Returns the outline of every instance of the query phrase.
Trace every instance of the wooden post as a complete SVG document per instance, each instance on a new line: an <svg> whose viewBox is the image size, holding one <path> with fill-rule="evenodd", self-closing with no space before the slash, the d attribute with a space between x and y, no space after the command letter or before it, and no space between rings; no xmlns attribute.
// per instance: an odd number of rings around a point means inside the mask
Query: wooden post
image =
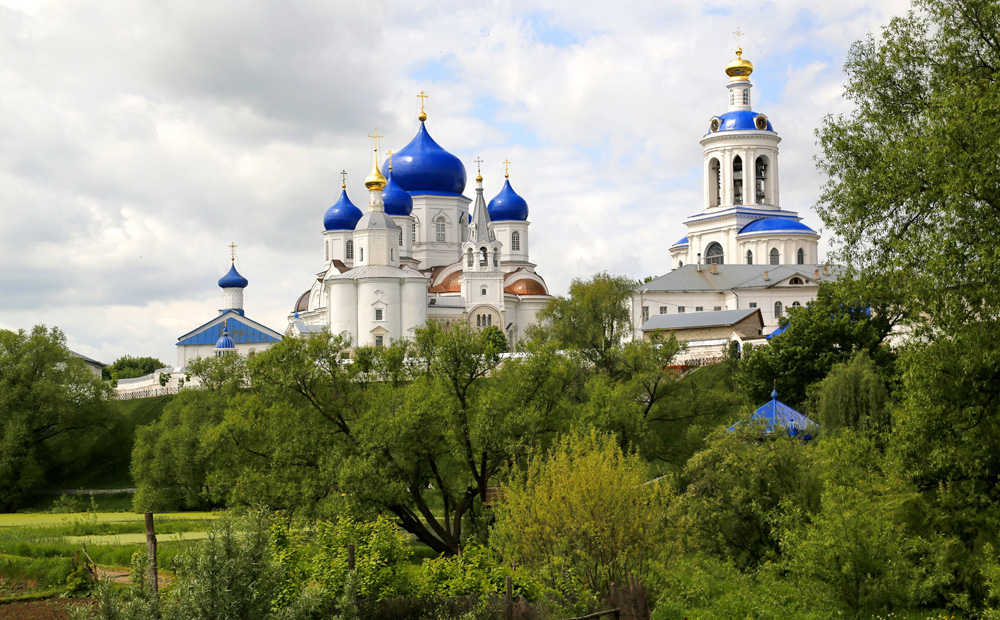
<svg viewBox="0 0 1000 620"><path fill-rule="evenodd" d="M147 511L145 514L145 527L147 551L148 563L148 572L152 594L154 601L158 601L158 582L157 559L157 542L154 527L153 513Z"/></svg>
<svg viewBox="0 0 1000 620"><path fill-rule="evenodd" d="M349 543L347 551L348 551L348 570L352 572L355 568L355 547L354 543Z"/></svg>

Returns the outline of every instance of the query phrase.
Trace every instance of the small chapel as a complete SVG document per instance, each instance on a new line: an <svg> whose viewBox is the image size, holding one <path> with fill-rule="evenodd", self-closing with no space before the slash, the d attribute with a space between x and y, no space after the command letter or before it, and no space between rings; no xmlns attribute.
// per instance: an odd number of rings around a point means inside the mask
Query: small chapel
<svg viewBox="0 0 1000 620"><path fill-rule="evenodd" d="M479 328L497 326L512 344L523 338L536 315L551 299L545 281L536 272L529 255L529 211L527 202L511 186L508 166L501 191L487 203L484 193L482 172L478 165L474 199L466 198L467 171L460 159L440 146L426 130L427 115L422 102L417 132L411 142L379 164L378 134L373 135L373 168L364 183L368 198L364 212L349 199L346 180L342 179L340 197L323 216L322 248L323 266L308 289L298 298L288 319L287 335L306 334L328 329L334 334L347 334L355 346L383 346L396 339L412 338L416 329L430 320Z"/></svg>
<svg viewBox="0 0 1000 620"><path fill-rule="evenodd" d="M675 331L680 326L695 325L714 328L717 337L688 343L688 354L711 357L731 340L741 342L761 338L775 330L788 308L804 305L816 297L820 282L838 279L842 268L821 263L818 254L819 233L802 222L798 212L782 208L779 187L779 136L769 117L752 109L750 76L754 65L737 49L735 59L726 64L728 109L710 118L701 144L703 151L703 198L700 210L685 220L687 234L669 248L671 272L640 285L634 290L632 308L636 339L646 337L653 332ZM755 335L732 330L729 336L719 335L734 323L724 312L759 310L762 326ZM701 319L695 320L690 313L713 313Z"/></svg>

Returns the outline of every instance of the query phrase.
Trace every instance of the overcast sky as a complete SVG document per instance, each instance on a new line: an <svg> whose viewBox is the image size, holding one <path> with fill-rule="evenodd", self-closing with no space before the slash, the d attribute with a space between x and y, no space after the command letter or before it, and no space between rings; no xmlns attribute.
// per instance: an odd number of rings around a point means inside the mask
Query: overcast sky
<svg viewBox="0 0 1000 620"><path fill-rule="evenodd" d="M901 0L774 1L749 5L729 2L484 1L122 0L0 0L0 327L17 329L40 323L63 328L72 349L108 363L122 355L151 355L174 364L176 338L216 316L223 297L216 283L229 267L229 242L238 243L238 269L251 282L244 295L247 315L283 333L291 307L322 267L322 215L340 194L340 169L348 172L348 193L357 205L367 204L363 181L371 163L368 135L377 125L385 149L399 150L415 134L420 90L427 91L428 130L441 145L461 158L474 179L474 159L481 156L488 198L503 185L503 159L511 159L511 183L530 205L532 259L554 294L564 294L571 280L603 271L640 277L669 270L668 246L684 235L683 218L701 209L701 140L711 116L727 110L725 63L734 57L735 29L743 30L744 57L754 62L754 109L768 115L781 137L781 207L797 211L817 230L821 224L813 209L823 180L815 169L815 130L825 115L844 112L842 67L851 44L909 7Z"/></svg>

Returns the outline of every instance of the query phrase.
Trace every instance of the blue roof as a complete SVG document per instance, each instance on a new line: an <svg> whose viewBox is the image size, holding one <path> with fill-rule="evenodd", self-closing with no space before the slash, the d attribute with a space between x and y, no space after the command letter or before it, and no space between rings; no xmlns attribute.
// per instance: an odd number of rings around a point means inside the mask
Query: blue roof
<svg viewBox="0 0 1000 620"><path fill-rule="evenodd" d="M228 331L224 329L222 334L216 343L216 349L231 349L235 348L235 344L231 337L229 336Z"/></svg>
<svg viewBox="0 0 1000 620"><path fill-rule="evenodd" d="M401 216L409 216L413 208L413 201L409 193L401 188L394 180L392 170L390 170L385 187L382 192L382 196L385 212L390 215Z"/></svg>
<svg viewBox="0 0 1000 620"><path fill-rule="evenodd" d="M676 247L688 245L689 243L688 237L685 236L678 241L670 247Z"/></svg>
<svg viewBox="0 0 1000 620"><path fill-rule="evenodd" d="M487 208L491 221L526 221L529 213L527 202L513 190L507 178L499 193L489 202Z"/></svg>
<svg viewBox="0 0 1000 620"><path fill-rule="evenodd" d="M392 157L393 173L396 182L403 189L413 194L427 193L449 195L461 195L465 188L467 179L465 167L457 157L440 147L427 132L425 125L422 121L415 137ZM384 162L382 171L383 175L388 175L388 162Z"/></svg>
<svg viewBox="0 0 1000 620"><path fill-rule="evenodd" d="M818 424L807 417L781 402L777 400L777 391L773 390L771 395L772 399L767 403L756 410L750 420L760 420L765 422L768 431L774 431L780 429L786 430L790 436L796 437L801 435L802 439L812 439L811 432L818 428ZM733 425L729 430L734 430L737 425Z"/></svg>
<svg viewBox="0 0 1000 620"><path fill-rule="evenodd" d="M363 215L360 209L353 204L348 197L345 189L343 189L339 200L327 210L324 216L324 226L325 230L354 230L357 223Z"/></svg>
<svg viewBox="0 0 1000 620"><path fill-rule="evenodd" d="M248 344L277 342L281 340L255 327L250 320L244 320L235 314L215 324L210 323L197 329L187 337L177 343L178 346L187 345L216 345L225 331L235 344Z"/></svg>
<svg viewBox="0 0 1000 620"><path fill-rule="evenodd" d="M230 270L221 278L219 279L218 284L221 288L244 288L248 286L248 280L238 273L234 264L231 264Z"/></svg>
<svg viewBox="0 0 1000 620"><path fill-rule="evenodd" d="M720 131L730 131L757 130L755 123L755 118L761 115L757 112L746 110L729 111L717 117L721 120ZM766 131L774 131L771 121L767 119Z"/></svg>
<svg viewBox="0 0 1000 620"><path fill-rule="evenodd" d="M770 217L756 220L746 225L739 231L739 235L780 231L785 232L793 232L817 234L814 230L801 222L790 218L780 217Z"/></svg>

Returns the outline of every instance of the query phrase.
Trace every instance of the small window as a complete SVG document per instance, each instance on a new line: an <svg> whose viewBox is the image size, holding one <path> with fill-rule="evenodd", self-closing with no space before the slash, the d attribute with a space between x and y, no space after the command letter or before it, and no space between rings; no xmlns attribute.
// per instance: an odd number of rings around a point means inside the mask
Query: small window
<svg viewBox="0 0 1000 620"><path fill-rule="evenodd" d="M715 311L721 311L722 309L722 307L720 306L716 306L712 309Z"/></svg>
<svg viewBox="0 0 1000 620"><path fill-rule="evenodd" d="M770 254L770 265L780 265L780 256L779 252L776 247L771 249Z"/></svg>
<svg viewBox="0 0 1000 620"><path fill-rule="evenodd" d="M748 250L747 249L746 256L746 264L751 265L753 264L753 255L752 251Z"/></svg>
<svg viewBox="0 0 1000 620"><path fill-rule="evenodd" d="M403 243L403 232L402 227L400 227L399 232L399 246L402 247Z"/></svg>
<svg viewBox="0 0 1000 620"><path fill-rule="evenodd" d="M749 308L754 309L752 308L757 308L757 303L755 302L750 302L749 304Z"/></svg>
<svg viewBox="0 0 1000 620"><path fill-rule="evenodd" d="M777 319L783 316L783 307L781 301L776 301L774 304L774 318Z"/></svg>
<svg viewBox="0 0 1000 620"><path fill-rule="evenodd" d="M801 305L799 301L795 301L792 303L792 307L801 307Z"/></svg>
<svg viewBox="0 0 1000 620"><path fill-rule="evenodd" d="M659 310L659 314L667 314L668 310L669 309L665 306L660 306Z"/></svg>
<svg viewBox="0 0 1000 620"><path fill-rule="evenodd" d="M360 246L359 251L359 262L363 262L364 260L364 248Z"/></svg>
<svg viewBox="0 0 1000 620"><path fill-rule="evenodd" d="M484 286L481 290L481 296L486 296L487 294L487 288L485 287Z"/></svg>
<svg viewBox="0 0 1000 620"><path fill-rule="evenodd" d="M394 260L394 251L391 247L390 250L390 261Z"/></svg>
<svg viewBox="0 0 1000 620"><path fill-rule="evenodd" d="M511 233L511 247L512 251L520 251L520 240L519 233L515 231Z"/></svg>
<svg viewBox="0 0 1000 620"><path fill-rule="evenodd" d="M685 306L678 306L678 313L685 313L686 309Z"/></svg>
<svg viewBox="0 0 1000 620"><path fill-rule="evenodd" d="M647 306L643 306L642 309L642 319L644 323L649 320L649 307Z"/></svg>
<svg viewBox="0 0 1000 620"><path fill-rule="evenodd" d="M491 326L492 324L492 315L487 315L487 326Z"/></svg>
<svg viewBox="0 0 1000 620"><path fill-rule="evenodd" d="M742 103L745 107L750 105L750 94L749 89L742 89Z"/></svg>
<svg viewBox="0 0 1000 620"><path fill-rule="evenodd" d="M417 235L416 224L414 223L411 227L411 243L416 244L417 240Z"/></svg>
<svg viewBox="0 0 1000 620"><path fill-rule="evenodd" d="M488 255L487 248L483 247L480 250L480 266L485 268L488 264Z"/></svg>
<svg viewBox="0 0 1000 620"><path fill-rule="evenodd" d="M476 323L477 327L481 327L482 325L482 315L477 315L476 319Z"/></svg>
<svg viewBox="0 0 1000 620"><path fill-rule="evenodd" d="M730 93L730 106L735 105L735 90L731 88Z"/></svg>
<svg viewBox="0 0 1000 620"><path fill-rule="evenodd" d="M330 248L329 243L325 243L327 244L324 244L325 252L325 260L328 261L330 260Z"/></svg>
<svg viewBox="0 0 1000 620"><path fill-rule="evenodd" d="M696 306L695 309L696 312L700 312L704 311L704 307L700 306Z"/></svg>
<svg viewBox="0 0 1000 620"><path fill-rule="evenodd" d="M500 253L499 249L495 249L493 255L493 266L498 268L499 264L499 259Z"/></svg>
<svg viewBox="0 0 1000 620"><path fill-rule="evenodd" d="M383 321L384 313L383 309L379 308L375 308L375 320L378 321Z"/></svg>
<svg viewBox="0 0 1000 620"><path fill-rule="evenodd" d="M442 219L435 220L436 242L446 242L446 222Z"/></svg>
<svg viewBox="0 0 1000 620"><path fill-rule="evenodd" d="M805 264L805 258L804 249L800 248L797 252L797 264L801 265Z"/></svg>
<svg viewBox="0 0 1000 620"><path fill-rule="evenodd" d="M705 259L705 264L724 264L724 252L720 243L712 242L706 250Z"/></svg>
<svg viewBox="0 0 1000 620"><path fill-rule="evenodd" d="M376 335L375 338L375 346L378 347L382 347L384 344L383 336L381 335Z"/></svg>
<svg viewBox="0 0 1000 620"><path fill-rule="evenodd" d="M790 286L791 285L803 285L804 281L800 278L796 276L797 277L792 277L789 281Z"/></svg>
<svg viewBox="0 0 1000 620"><path fill-rule="evenodd" d="M353 260L354 256L354 246L352 240L347 240L345 246L345 255L346 259Z"/></svg>

